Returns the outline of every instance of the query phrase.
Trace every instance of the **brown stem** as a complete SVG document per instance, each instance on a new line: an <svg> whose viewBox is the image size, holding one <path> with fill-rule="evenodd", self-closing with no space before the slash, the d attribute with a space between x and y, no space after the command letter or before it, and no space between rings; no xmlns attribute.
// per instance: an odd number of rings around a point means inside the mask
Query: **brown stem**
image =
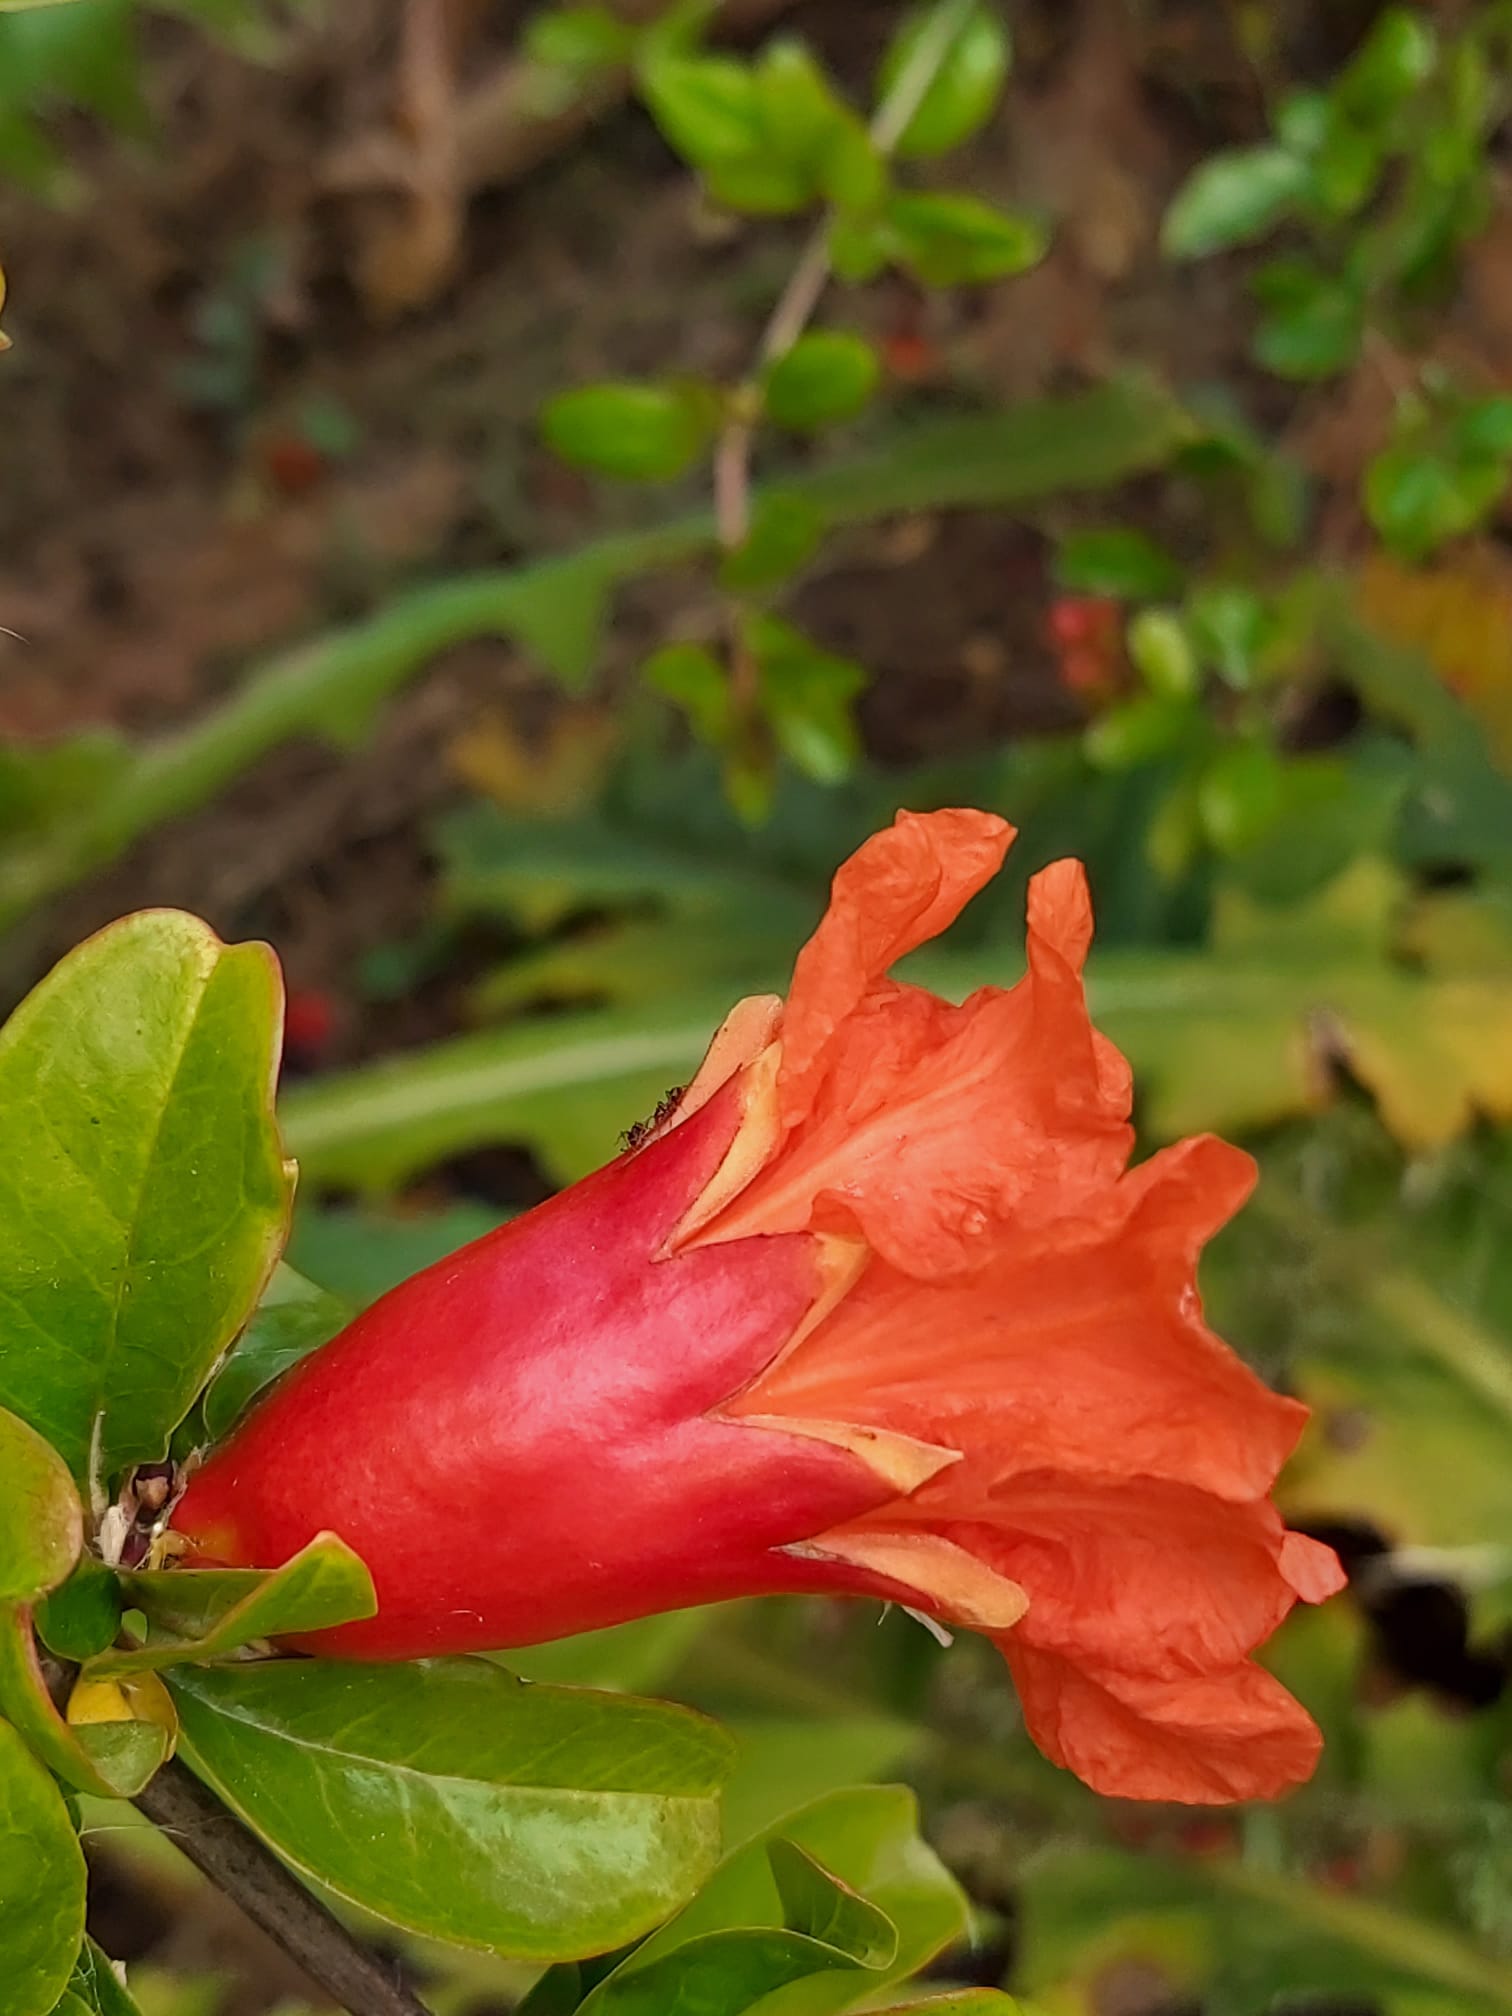
<svg viewBox="0 0 1512 2016"><path fill-rule="evenodd" d="M300 1966L314 1983L352 2016L431 2016L422 2003L398 1981L391 1965L372 1953L322 1905L186 1766L175 1761L165 1765L133 1803L165 1832L184 1855Z"/></svg>

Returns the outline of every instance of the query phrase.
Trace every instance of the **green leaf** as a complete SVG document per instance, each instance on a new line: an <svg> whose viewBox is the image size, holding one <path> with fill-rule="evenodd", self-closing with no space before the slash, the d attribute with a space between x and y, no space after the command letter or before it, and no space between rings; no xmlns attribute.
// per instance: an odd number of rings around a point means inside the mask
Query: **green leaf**
<svg viewBox="0 0 1512 2016"><path fill-rule="evenodd" d="M24 1605L0 1604L0 1711L23 1734L35 1755L68 1786L101 1798L134 1798L172 1752L176 1730L171 1706L153 1675L131 1683L132 1691L96 1689L91 1717L66 1722L54 1703L38 1660L30 1616ZM70 1698L70 1717L76 1705Z"/></svg>
<svg viewBox="0 0 1512 2016"><path fill-rule="evenodd" d="M1282 764L1271 746L1262 741L1239 741L1220 749L1205 766L1197 786L1197 809L1209 843L1222 855L1239 855L1252 847L1274 827L1283 810L1285 796Z"/></svg>
<svg viewBox="0 0 1512 2016"><path fill-rule="evenodd" d="M83 1510L67 1468L50 1444L16 1416L0 1408L0 1476L4 1481L0 1515L0 1601L31 1602L64 1582L77 1562L83 1543Z"/></svg>
<svg viewBox="0 0 1512 2016"><path fill-rule="evenodd" d="M641 674L646 685L669 701L685 715L698 739L714 747L722 747L728 737L732 718L730 683L725 667L709 648L695 643L681 642L663 646L646 661Z"/></svg>
<svg viewBox="0 0 1512 2016"><path fill-rule="evenodd" d="M228 1354L205 1393L201 1409L205 1432L212 1441L223 1438L254 1399L285 1371L345 1328L354 1312L345 1302L280 1262L253 1317Z"/></svg>
<svg viewBox="0 0 1512 2016"><path fill-rule="evenodd" d="M1450 439L1457 456L1471 460L1507 458L1512 455L1512 395L1504 394L1475 400L1456 417L1450 431Z"/></svg>
<svg viewBox="0 0 1512 2016"><path fill-rule="evenodd" d="M131 763L131 748L123 736L108 730L87 730L63 740L39 745L10 744L0 749L0 833L45 832L67 818L79 803L115 785Z"/></svg>
<svg viewBox="0 0 1512 2016"><path fill-rule="evenodd" d="M578 466L627 480L669 480L685 472L701 455L712 436L713 404L702 387L606 382L562 393L548 404L542 415L543 436L556 453Z"/></svg>
<svg viewBox="0 0 1512 2016"><path fill-rule="evenodd" d="M776 424L802 433L854 417L871 401L881 374L875 351L863 338L841 331L815 331L801 335L791 348L767 368L762 384L765 414Z"/></svg>
<svg viewBox="0 0 1512 2016"><path fill-rule="evenodd" d="M763 134L760 102L755 74L749 67L727 57L660 55L640 69L640 86L651 114L670 145L700 171L737 163L760 153Z"/></svg>
<svg viewBox="0 0 1512 2016"><path fill-rule="evenodd" d="M39 1604L34 1614L35 1627L44 1644L56 1655L79 1663L112 1645L120 1629L123 1607L117 1575L91 1554L82 1556L72 1576Z"/></svg>
<svg viewBox="0 0 1512 2016"><path fill-rule="evenodd" d="M222 1658L253 1642L311 1632L376 1615L377 1603L368 1571L358 1555L332 1532L317 1536L276 1571L187 1569L128 1572L120 1578L128 1603L141 1610L154 1630L150 1642L138 1650L109 1650L88 1662L85 1679L102 1679ZM173 1633L165 1643L159 1634Z"/></svg>
<svg viewBox="0 0 1512 2016"><path fill-rule="evenodd" d="M1409 560L1422 560L1448 541L1468 533L1488 517L1507 488L1509 472L1503 459L1454 462L1423 442L1410 439L1393 444L1376 457L1367 468L1364 495L1369 521L1394 553Z"/></svg>
<svg viewBox="0 0 1512 2016"><path fill-rule="evenodd" d="M836 784L850 774L862 751L853 709L855 700L867 682L866 672L852 662L822 650L793 627L770 615L758 614L746 625L746 640L757 664L762 705L781 751L806 775L821 783Z"/></svg>
<svg viewBox="0 0 1512 2016"><path fill-rule="evenodd" d="M1217 153L1198 166L1180 188L1167 211L1162 226L1162 247L1168 256L1180 259L1200 257L1260 239L1292 212L1309 189L1309 163L1285 147L1267 144Z"/></svg>
<svg viewBox="0 0 1512 2016"><path fill-rule="evenodd" d="M1020 2016L1021 2005L1000 1991L985 1989L973 1989L930 1998L922 2002L912 2002L906 2005L888 2005L887 2009L878 2011L876 2016Z"/></svg>
<svg viewBox="0 0 1512 2016"><path fill-rule="evenodd" d="M931 82L893 148L899 158L927 158L947 153L973 136L989 120L999 100L1012 61L1008 28L992 4L975 6L949 41ZM938 36L939 1L911 12L892 39L883 61L877 83L877 100L883 104L920 57L922 45Z"/></svg>
<svg viewBox="0 0 1512 2016"><path fill-rule="evenodd" d="M1048 234L1040 223L999 209L969 194L911 193L893 196L887 208L887 222L894 256L928 286L978 284L1019 274L1039 263L1048 248Z"/></svg>
<svg viewBox="0 0 1512 2016"><path fill-rule="evenodd" d="M757 1716L725 1717L738 1746L735 1768L725 1790L723 1806L726 1843L735 1847L824 1795L852 1788L898 1771L929 1739L922 1725L883 1715L849 1712L844 1715L805 1718Z"/></svg>
<svg viewBox="0 0 1512 2016"><path fill-rule="evenodd" d="M554 6L530 19L522 43L525 54L535 62L581 74L622 67L630 61L635 49L635 30L607 5Z"/></svg>
<svg viewBox="0 0 1512 2016"><path fill-rule="evenodd" d="M1095 769L1113 772L1129 771L1158 759L1188 741L1204 719L1193 697L1170 697L1152 692L1113 708L1095 719L1085 731L1081 742L1088 761Z"/></svg>
<svg viewBox="0 0 1512 2016"><path fill-rule="evenodd" d="M1358 354L1364 331L1364 302L1358 289L1351 283L1301 258L1271 261L1255 278L1254 291L1265 312L1255 336L1254 353L1259 362L1279 376L1304 382L1331 376L1349 366Z"/></svg>
<svg viewBox="0 0 1512 2016"><path fill-rule="evenodd" d="M1380 120L1392 112L1431 77L1438 58L1438 41L1433 27L1416 7L1398 5L1386 8L1334 86L1332 96L1341 105L1362 118Z"/></svg>
<svg viewBox="0 0 1512 2016"><path fill-rule="evenodd" d="M1137 531L1122 529L1091 529L1070 534L1061 544L1056 558L1056 575L1062 586L1073 592L1134 600L1156 599L1178 593L1184 582L1183 568L1157 542Z"/></svg>
<svg viewBox="0 0 1512 2016"><path fill-rule="evenodd" d="M842 2007L892 1963L898 1944L896 1931L884 1912L838 1880L795 1843L778 1837L765 1844L770 1873L779 1898L780 1925L723 1929L678 1943L645 1965L638 1954L603 1981L581 2004L582 2016L665 2016L674 2009L682 2016L745 2016L770 1996L795 1983L840 1975L843 1984L840 1999L825 1995L822 2007ZM862 1979L852 1987L847 1979L858 1974Z"/></svg>
<svg viewBox="0 0 1512 2016"><path fill-rule="evenodd" d="M695 1609L665 1613L533 1647L512 1649L507 1656L508 1668L526 1680L627 1693L660 1692L709 1623L710 1612ZM728 1792L725 1807L728 1828Z"/></svg>
<svg viewBox="0 0 1512 2016"><path fill-rule="evenodd" d="M0 1721L0 1979L4 1984L7 2016L48 2016L67 1988L84 1933L86 1873L83 1856L62 1794L13 1728Z"/></svg>
<svg viewBox="0 0 1512 2016"><path fill-rule="evenodd" d="M1167 700L1187 699L1199 690L1200 674L1195 653L1186 628L1178 614L1168 609L1148 608L1136 612L1127 626L1125 643L1130 660L1152 693Z"/></svg>
<svg viewBox="0 0 1512 2016"><path fill-rule="evenodd" d="M55 1444L77 1479L88 1482L93 1434L102 1475L135 1461L158 1460L211 1366L249 1314L287 1230L291 1188L271 1110L280 1008L278 968L265 946L225 947L195 918L161 910L126 919L77 948L23 1003L0 1034L0 1102L10 1121L0 1142L0 1215L12 1228L0 1252L0 1398Z"/></svg>
<svg viewBox="0 0 1512 2016"><path fill-rule="evenodd" d="M785 1904L769 1851L778 1840L790 1844L889 1921L897 1934L896 1950L877 1974L835 1970L811 1979L799 2004L805 2016L822 2016L847 2008L862 1994L874 1995L889 1982L907 1980L966 1928L965 1899L917 1831L917 1806L912 1794L898 1787L854 1787L821 1797L732 1853L684 1911L637 1950L610 1981L617 1984L731 1928L780 1930L788 1924L792 1889Z"/></svg>
<svg viewBox="0 0 1512 2016"><path fill-rule="evenodd" d="M290 1863L337 1894L406 1929L519 1959L550 1961L603 1951L642 1935L678 1906L705 1875L718 1849L717 1790L730 1758L728 1739L705 1719L670 1706L527 1685L485 1661L456 1658L386 1668L292 1661L173 1672L187 1756L224 1799Z"/></svg>
<svg viewBox="0 0 1512 2016"><path fill-rule="evenodd" d="M824 515L800 497L776 492L760 497L752 515L751 528L743 545L723 556L719 571L720 586L733 593L750 593L780 586L801 570L817 553L826 528Z"/></svg>
<svg viewBox="0 0 1512 2016"><path fill-rule="evenodd" d="M1189 636L1201 662L1211 667L1230 687L1243 692L1253 685L1258 657L1267 638L1268 621L1265 603L1255 591L1235 584L1217 582L1200 585L1189 597L1186 612Z"/></svg>

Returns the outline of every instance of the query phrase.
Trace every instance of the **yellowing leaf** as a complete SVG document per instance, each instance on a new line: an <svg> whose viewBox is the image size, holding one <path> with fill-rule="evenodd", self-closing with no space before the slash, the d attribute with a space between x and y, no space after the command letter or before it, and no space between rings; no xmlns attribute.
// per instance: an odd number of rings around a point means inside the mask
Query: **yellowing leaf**
<svg viewBox="0 0 1512 2016"><path fill-rule="evenodd" d="M1333 1094L1334 1064L1341 1064L1374 1095L1385 1124L1407 1147L1438 1147L1466 1131L1478 1115L1512 1121L1512 976L1504 956L1462 963L1448 954L1424 969L1397 956L1405 885L1384 862L1360 860L1306 905L1282 911L1262 907L1232 888L1220 894L1210 947L1190 955L1111 952L1094 960L1090 972L1094 1012L1133 1063L1154 1131L1166 1138L1205 1128L1242 1130L1323 1106Z"/></svg>
<svg viewBox="0 0 1512 2016"><path fill-rule="evenodd" d="M1361 570L1357 587L1360 611L1366 622L1393 641L1419 649L1448 688L1455 693L1486 729L1498 761L1512 765L1512 563L1498 549L1483 543L1443 565L1409 568L1378 554Z"/></svg>

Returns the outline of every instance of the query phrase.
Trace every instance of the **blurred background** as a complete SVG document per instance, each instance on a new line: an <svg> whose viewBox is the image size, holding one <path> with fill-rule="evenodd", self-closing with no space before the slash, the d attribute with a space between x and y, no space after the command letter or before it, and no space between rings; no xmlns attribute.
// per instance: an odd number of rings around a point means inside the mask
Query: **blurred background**
<svg viewBox="0 0 1512 2016"><path fill-rule="evenodd" d="M1475 2016L1512 2008L1512 1045L1512 8L1492 0L986 0L914 10L877 0L535 6L511 0L75 1L0 15L0 256L9 286L0 374L0 990L7 1008L78 938L129 909L172 903L277 946L290 987L283 1116L303 1173L291 1262L353 1305L604 1160L684 1077L731 999L782 983L843 853L899 806L989 805L1022 828L1007 873L916 976L954 992L1019 971L1026 875L1064 851L1088 860L1099 913L1093 1009L1136 1066L1143 1145L1213 1127L1253 1148L1265 1180L1203 1276L1217 1327L1316 1416L1283 1490L1291 1520L1341 1548L1351 1595L1289 1624L1270 1655L1329 1737L1318 1781L1281 1808L1204 1815L1102 1803L1033 1754L989 1646L939 1647L906 1616L799 1601L670 1618L525 1656L526 1672L681 1697L727 1715L747 1745L740 1797L764 1813L869 1777L917 1785L929 1838L978 1904L978 1940L940 1963L940 1980L1004 1984L1061 2016ZM147 2016L291 2016L301 1981L163 1846L107 1810L91 1828L97 1937L125 1959ZM405 1949L437 2016L504 2016L529 1979L495 1963Z"/></svg>

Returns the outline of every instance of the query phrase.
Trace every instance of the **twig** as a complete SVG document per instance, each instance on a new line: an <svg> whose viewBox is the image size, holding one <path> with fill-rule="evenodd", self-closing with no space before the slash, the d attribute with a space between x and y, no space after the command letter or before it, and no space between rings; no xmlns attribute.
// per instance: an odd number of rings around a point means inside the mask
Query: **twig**
<svg viewBox="0 0 1512 2016"><path fill-rule="evenodd" d="M732 398L729 416L716 444L713 467L716 525L721 546L731 551L744 543L750 531L750 466L755 437L759 374L795 345L820 303L831 276L828 216L814 230L761 335L751 376ZM871 143L884 158L891 155L910 124L979 0L950 0L936 14L876 112L870 130Z"/></svg>
<svg viewBox="0 0 1512 2016"><path fill-rule="evenodd" d="M168 1835L181 1852L308 1974L309 1978L351 2016L431 2016L425 2006L397 1980L391 1966L369 1951L228 1811L212 1791L184 1765L170 1761L133 1803Z"/></svg>

